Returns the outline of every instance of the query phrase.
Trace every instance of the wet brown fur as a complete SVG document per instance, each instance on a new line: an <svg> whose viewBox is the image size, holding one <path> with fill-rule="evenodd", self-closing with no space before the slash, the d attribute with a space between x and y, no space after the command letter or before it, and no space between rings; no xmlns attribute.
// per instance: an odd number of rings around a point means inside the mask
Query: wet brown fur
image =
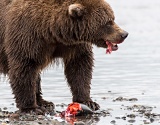
<svg viewBox="0 0 160 125"><path fill-rule="evenodd" d="M105 42L106 40L117 41L121 39L120 34L124 33L114 22L114 17L113 12L109 5L102 0L1 0L0 3L0 72L9 76L10 83L15 97L17 106L22 112L28 110L33 110L41 106L43 102L40 84L40 74L43 69L50 64L55 62L56 58L60 58L64 61L65 74L72 93L74 102L79 102L88 104L91 108L96 109L100 107L90 99L90 87L92 75L93 60L92 45L93 43L99 47L107 47ZM72 11L73 15L68 11L69 6L77 2L81 7Z"/></svg>

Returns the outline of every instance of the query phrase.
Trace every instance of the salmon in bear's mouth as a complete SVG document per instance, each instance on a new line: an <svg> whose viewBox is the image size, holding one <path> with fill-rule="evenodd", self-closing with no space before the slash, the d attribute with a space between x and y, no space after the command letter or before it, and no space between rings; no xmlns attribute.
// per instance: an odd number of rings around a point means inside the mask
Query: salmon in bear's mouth
<svg viewBox="0 0 160 125"><path fill-rule="evenodd" d="M111 43L113 42L106 41L107 49L106 50L106 54L111 54L112 51L114 51L118 50L118 45L116 44L119 44L123 42L124 41L119 42Z"/></svg>

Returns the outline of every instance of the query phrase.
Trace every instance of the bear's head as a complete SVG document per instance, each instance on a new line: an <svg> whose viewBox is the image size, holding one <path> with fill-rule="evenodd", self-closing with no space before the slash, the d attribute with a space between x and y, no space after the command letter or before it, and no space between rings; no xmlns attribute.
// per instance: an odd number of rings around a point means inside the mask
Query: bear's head
<svg viewBox="0 0 160 125"><path fill-rule="evenodd" d="M63 41L63 43L68 44L76 44L84 42L89 42L94 44L99 47L103 47L105 48L110 47L110 49L114 51L118 49L118 48L117 44L122 43L124 40L128 35L128 33L120 28L114 21L115 17L113 12L109 4L103 0L64 0L63 4L62 5L62 9L60 10L58 15L55 29L57 29L56 35L60 41Z"/></svg>

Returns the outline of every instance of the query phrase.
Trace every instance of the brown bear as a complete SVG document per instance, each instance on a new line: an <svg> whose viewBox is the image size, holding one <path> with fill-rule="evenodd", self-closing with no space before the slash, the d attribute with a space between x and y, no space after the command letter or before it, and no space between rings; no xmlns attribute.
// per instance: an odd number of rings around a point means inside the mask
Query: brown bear
<svg viewBox="0 0 160 125"><path fill-rule="evenodd" d="M103 0L0 0L0 73L2 74L8 75L11 87L14 95L17 106L21 112L28 112L33 111L38 114L43 114L45 106L53 105L53 103L45 101L42 97L40 72L49 64L56 63L57 59L62 59L64 66L64 72L73 96L73 102L77 102L85 104L94 110L99 109L99 105L91 100L90 95L90 87L92 75L93 59L92 44L93 44L99 47L108 48L109 53L118 49L118 44L122 43L127 36L129 34L120 28L114 21L115 18L112 10L108 3Z"/></svg>

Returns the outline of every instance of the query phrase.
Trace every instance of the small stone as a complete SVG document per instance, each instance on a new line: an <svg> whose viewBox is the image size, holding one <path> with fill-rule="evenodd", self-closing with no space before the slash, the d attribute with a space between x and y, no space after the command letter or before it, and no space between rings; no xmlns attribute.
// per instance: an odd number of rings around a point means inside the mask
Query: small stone
<svg viewBox="0 0 160 125"><path fill-rule="evenodd" d="M129 101L138 101L138 99L136 98L130 98Z"/></svg>
<svg viewBox="0 0 160 125"><path fill-rule="evenodd" d="M14 105L14 103L11 103L11 105Z"/></svg>
<svg viewBox="0 0 160 125"><path fill-rule="evenodd" d="M131 118L135 118L136 117L135 114L129 114L131 115L127 115L127 117Z"/></svg>
<svg viewBox="0 0 160 125"><path fill-rule="evenodd" d="M7 110L7 107L4 107L3 110Z"/></svg>
<svg viewBox="0 0 160 125"><path fill-rule="evenodd" d="M145 120L143 120L144 124L149 124L151 123Z"/></svg>
<svg viewBox="0 0 160 125"><path fill-rule="evenodd" d="M155 120L152 118L150 118L150 122L153 123Z"/></svg>
<svg viewBox="0 0 160 125"><path fill-rule="evenodd" d="M107 99L105 98L107 97L102 97L103 100Z"/></svg>
<svg viewBox="0 0 160 125"><path fill-rule="evenodd" d="M124 120L126 120L126 117L124 116L121 118Z"/></svg>
<svg viewBox="0 0 160 125"><path fill-rule="evenodd" d="M135 123L135 120L131 120L133 119L127 121L130 123Z"/></svg>
<svg viewBox="0 0 160 125"><path fill-rule="evenodd" d="M115 117L115 119L120 119L120 117Z"/></svg>
<svg viewBox="0 0 160 125"><path fill-rule="evenodd" d="M109 123L114 124L117 122L114 120L113 120Z"/></svg>
<svg viewBox="0 0 160 125"><path fill-rule="evenodd" d="M114 100L112 101L123 101L123 97L119 97Z"/></svg>

